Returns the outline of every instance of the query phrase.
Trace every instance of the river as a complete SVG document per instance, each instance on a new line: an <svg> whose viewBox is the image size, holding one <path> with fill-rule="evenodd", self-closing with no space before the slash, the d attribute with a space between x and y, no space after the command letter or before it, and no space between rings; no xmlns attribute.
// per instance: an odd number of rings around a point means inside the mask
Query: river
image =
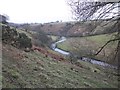
<svg viewBox="0 0 120 90"><path fill-rule="evenodd" d="M66 51L62 50L58 48L57 49L57 44L65 41L67 39L65 37L61 37L60 40L52 44L51 46L53 50L60 53L65 55L69 55L70 53Z"/></svg>
<svg viewBox="0 0 120 90"><path fill-rule="evenodd" d="M86 57L82 57L78 60L80 60L94 64L100 65L105 67L109 67L117 69L117 66L114 66L104 62L96 60L97 59L93 59ZM64 55L70 55L70 52L65 51L61 49L57 48L57 44L63 42L67 40L67 38L65 37L61 37L57 42L53 43L52 44L51 46L53 50L60 53Z"/></svg>

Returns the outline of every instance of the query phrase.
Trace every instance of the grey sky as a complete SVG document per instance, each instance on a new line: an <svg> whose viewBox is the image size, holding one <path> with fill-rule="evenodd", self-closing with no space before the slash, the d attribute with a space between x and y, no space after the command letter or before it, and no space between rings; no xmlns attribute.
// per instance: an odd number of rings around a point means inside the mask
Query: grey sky
<svg viewBox="0 0 120 90"><path fill-rule="evenodd" d="M37 22L38 23L50 22L54 21L53 22L58 20L61 21L59 20L66 21L71 21L72 19L72 14L70 10L70 7L66 4L65 0L0 0L0 14L6 14L10 17L10 21L18 23L33 23Z"/></svg>

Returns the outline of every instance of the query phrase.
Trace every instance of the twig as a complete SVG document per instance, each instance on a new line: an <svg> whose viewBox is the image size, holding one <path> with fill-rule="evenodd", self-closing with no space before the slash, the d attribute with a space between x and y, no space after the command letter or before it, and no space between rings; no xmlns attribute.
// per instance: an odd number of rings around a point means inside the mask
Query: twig
<svg viewBox="0 0 120 90"><path fill-rule="evenodd" d="M107 46L107 44L109 44L111 42L115 41L120 40L120 38L115 38L117 39L113 39L108 41L101 47L99 51L96 51L98 52L94 55L97 55L102 51L105 46Z"/></svg>

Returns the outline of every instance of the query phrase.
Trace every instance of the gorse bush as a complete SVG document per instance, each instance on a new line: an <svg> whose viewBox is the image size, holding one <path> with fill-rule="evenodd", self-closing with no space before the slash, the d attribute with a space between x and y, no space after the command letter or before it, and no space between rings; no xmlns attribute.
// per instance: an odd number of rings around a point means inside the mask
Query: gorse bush
<svg viewBox="0 0 120 90"><path fill-rule="evenodd" d="M20 33L18 38L17 41L19 42L20 46L18 47L23 48L31 48L32 46L31 39L27 37L29 36L26 36L26 34L22 33Z"/></svg>
<svg viewBox="0 0 120 90"><path fill-rule="evenodd" d="M14 29L12 29L8 26L3 25L2 28L2 41L5 43L9 43L9 44L16 40L16 39L18 36L18 34L16 30Z"/></svg>
<svg viewBox="0 0 120 90"><path fill-rule="evenodd" d="M6 25L2 25L2 42L8 44L12 45L13 46L19 48L31 48L32 46L31 40L32 39L28 38L29 37L25 35L27 34L22 33L18 33L15 28L10 28L10 27Z"/></svg>

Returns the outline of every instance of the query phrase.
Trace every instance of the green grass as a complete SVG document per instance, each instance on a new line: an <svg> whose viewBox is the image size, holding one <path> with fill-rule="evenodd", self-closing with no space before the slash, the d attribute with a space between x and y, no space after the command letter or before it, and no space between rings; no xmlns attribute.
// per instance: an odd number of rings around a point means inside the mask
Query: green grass
<svg viewBox="0 0 120 90"><path fill-rule="evenodd" d="M112 42L107 45L101 52L101 53L94 57L94 55L105 43L111 39L113 39L115 34L117 33L113 33L111 34L105 34L93 36L81 37L70 37L65 41L61 43L57 44L57 47L64 50L68 51L73 52L78 55L82 56L93 57L97 59L107 61L109 63L114 63L114 64L118 62L114 60L114 62L112 58L114 57L115 52L114 50L116 49L118 42L119 41Z"/></svg>
<svg viewBox="0 0 120 90"><path fill-rule="evenodd" d="M71 51L71 47L69 41L70 40L66 41L65 41L61 43L57 44L57 47L66 51Z"/></svg>
<svg viewBox="0 0 120 90"><path fill-rule="evenodd" d="M56 41L59 37L60 36L48 35L52 40L52 41Z"/></svg>
<svg viewBox="0 0 120 90"><path fill-rule="evenodd" d="M75 61L77 65L73 64L71 64L68 58L64 58L66 59L62 61L59 61L48 56L49 57L45 57L45 55L37 51L25 52L21 50L16 48L9 45L4 44L2 50L3 51L2 56L3 54L2 61L2 84L3 88L117 88L118 84L118 79L117 72L115 69L105 68L101 66L96 65L86 62L77 60ZM82 37L70 38L66 41L60 44L58 44L58 47L62 48L69 51L75 51L75 52L80 50L81 51L80 54L82 54L85 49L87 53L89 48L91 49L95 48L98 44L101 44L102 40L106 40L106 36L98 36L100 37L94 36L90 36L92 37ZM20 33L24 33L26 34L31 38L31 34L21 30L16 30ZM52 40L55 41L59 38L56 36L51 36ZM49 52L54 54L59 55L59 54L47 48ZM93 44L93 43L95 43L94 47ZM102 39L98 38L101 37ZM98 45L97 49L99 47ZM0 79L1 81L1 76Z"/></svg>
<svg viewBox="0 0 120 90"><path fill-rule="evenodd" d="M12 47L13 46L5 46L3 47L7 49L4 49L3 56L3 88L7 87L8 88L21 88L19 87L26 88L40 88L44 87L61 88L101 88L107 88L113 87L111 88L117 87L117 76L116 76L113 74L117 72L114 69L104 68L100 66L91 64L86 62L80 61L76 62L78 63L83 67L79 67L66 61L57 61L50 57L45 57L44 54L42 54L38 52L29 52L27 53L25 52ZM20 53L26 56L21 59L18 58L18 56L16 60L14 53ZM10 53L11 51L12 49L12 53ZM93 71L97 70L96 71L96 72ZM110 77L110 78L108 77L109 75Z"/></svg>
<svg viewBox="0 0 120 90"><path fill-rule="evenodd" d="M95 42L100 44L103 45L104 44L111 39L114 39L114 35L117 33L113 33L111 34L106 34L93 36L88 36L87 39L90 40L95 41Z"/></svg>
<svg viewBox="0 0 120 90"><path fill-rule="evenodd" d="M30 38L32 38L31 34L23 30L17 29L16 29L19 34L20 33L24 33ZM0 23L1 26L7 26L7 25ZM11 29L15 29L14 27L10 26ZM31 31L29 31L32 33L35 33Z"/></svg>
<svg viewBox="0 0 120 90"><path fill-rule="evenodd" d="M81 37L72 37L71 39L71 37L67 39L68 40L59 44L58 43L58 47L65 50L69 48L70 49L71 48L69 44L70 44L71 41L75 41L78 42L84 40L89 41L93 41L94 43L92 44L97 43L101 45L105 45L104 44L111 39L113 39L115 34L117 33L113 33L111 34L105 34L93 36ZM78 43L73 43L76 44ZM69 47L68 48L68 46L69 46Z"/></svg>
<svg viewBox="0 0 120 90"><path fill-rule="evenodd" d="M25 33L28 37L32 39L32 38L31 34L25 31L18 29L17 28L17 32L21 33Z"/></svg>

